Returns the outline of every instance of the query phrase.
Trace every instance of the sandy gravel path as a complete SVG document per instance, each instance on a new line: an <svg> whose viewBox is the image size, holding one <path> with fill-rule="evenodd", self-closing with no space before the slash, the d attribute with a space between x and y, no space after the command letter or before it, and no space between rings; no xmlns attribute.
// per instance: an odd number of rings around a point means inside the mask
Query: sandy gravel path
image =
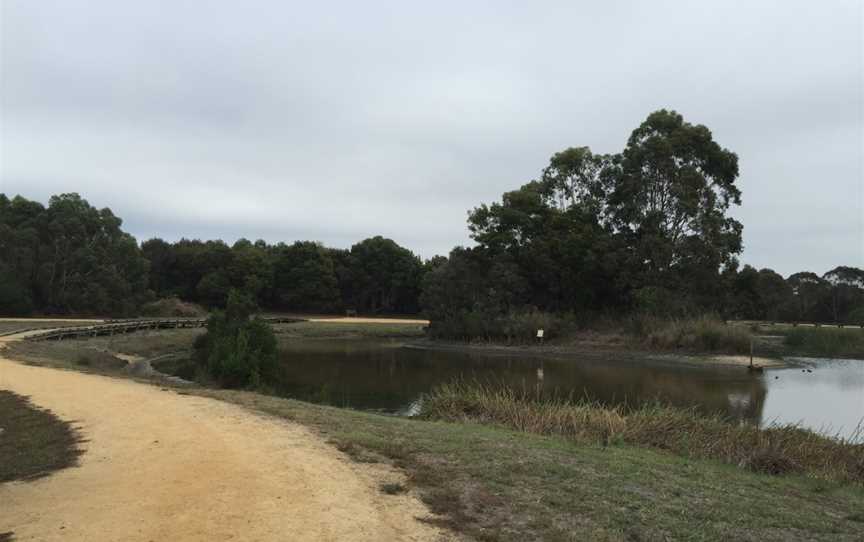
<svg viewBox="0 0 864 542"><path fill-rule="evenodd" d="M20 364L4 358L0 349L0 388L30 397L33 402L76 424L87 440L79 467L66 469L34 482L0 484L0 532L14 531L16 540L127 541L175 540L398 541L449 539L443 532L415 519L430 515L420 502L408 495L388 496L378 491L381 481L399 481L399 474L383 467L354 464L305 428L212 399L183 395L132 381Z"/></svg>

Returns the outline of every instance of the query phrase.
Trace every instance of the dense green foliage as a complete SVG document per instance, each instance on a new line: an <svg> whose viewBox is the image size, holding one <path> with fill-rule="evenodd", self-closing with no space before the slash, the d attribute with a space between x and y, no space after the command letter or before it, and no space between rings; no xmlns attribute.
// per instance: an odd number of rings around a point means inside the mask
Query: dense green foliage
<svg viewBox="0 0 864 542"><path fill-rule="evenodd" d="M75 193L51 197L48 207L18 196L11 200L0 193L0 315L63 314L134 315L143 303L173 297L209 308L224 308L230 289L243 290L263 309L274 311L325 312L355 311L361 314L416 313L422 309L433 321L432 334L448 338L527 341L540 323L553 335L561 322L586 321L589 315L647 314L668 318L712 313L731 319L864 323L864 270L842 265L821 276L806 271L785 278L770 269L739 268L737 257L742 247L742 225L727 214L731 206L740 204L737 155L719 145L705 126L690 124L674 111L661 110L650 114L631 134L620 154L596 155L587 147L570 148L554 154L539 178L503 195L501 201L472 209L467 222L475 247L454 249L447 258L438 256L424 263L408 249L380 236L363 240L348 249L329 248L313 241L271 244L241 239L230 246L222 241L149 239L139 248L134 238L120 229L122 222L108 209L97 210Z"/></svg>
<svg viewBox="0 0 864 542"><path fill-rule="evenodd" d="M146 296L148 263L141 253L134 238L121 230L122 221L108 209L96 209L75 193L52 196L47 207L19 196L11 199L0 193L0 315L26 315L36 311L48 313L98 313L112 315L133 314Z"/></svg>
<svg viewBox="0 0 864 542"><path fill-rule="evenodd" d="M228 296L226 309L214 311L207 320L207 332L195 341L195 360L199 367L205 370L208 377L216 381L223 387L235 388L248 386L257 387L273 380L277 367L278 357L276 337L269 325L260 317L251 317L257 308L251 296L232 289Z"/></svg>
<svg viewBox="0 0 864 542"><path fill-rule="evenodd" d="M419 309L418 299L421 280L425 267L418 257L389 239L378 236L356 244L349 250L332 249L315 242L299 241L291 245L282 244L270 245L260 240L252 243L242 238L230 247L222 241L181 240L172 244L157 238L145 241L142 246L143 253L151 263L150 287L158 297L175 296L210 307L223 307L228 291L234 287L250 293L261 307L272 310L312 312L334 312L348 309L367 314L382 313L416 313Z"/></svg>
<svg viewBox="0 0 864 542"><path fill-rule="evenodd" d="M841 266L821 277L801 272L785 280L772 270L739 269L737 257L741 250L742 225L726 214L732 205L740 204L737 155L717 145L707 127L689 124L676 112L663 110L652 113L631 135L620 155L595 155L586 147L570 148L554 155L538 179L503 195L501 202L477 207L469 215L469 228L476 247L453 249L448 259L430 262L430 272L425 276L421 301L433 323L433 335L457 339L511 339L515 334L525 341L529 321L549 320L551 326L566 315L648 313L666 318L711 313L728 318L806 320L842 322L864 321L864 271Z"/></svg>
<svg viewBox="0 0 864 542"><path fill-rule="evenodd" d="M237 288L251 295L260 307L271 310L321 312L352 310L365 314L384 313L416 313L419 309L420 282L427 267L420 258L391 240L379 236L363 240L347 250L333 249L311 241L271 245L260 240L253 243L243 238L230 246L221 241L180 240L174 243L152 238L139 246L134 238L121 230L122 221L108 209L97 210L75 193L51 197L48 207L16 195L12 200L0 193L0 315L11 316L41 314L90 314L104 316L134 316L142 313L142 304L151 315L161 310L153 301L173 297L209 308L225 307L229 290Z"/></svg>

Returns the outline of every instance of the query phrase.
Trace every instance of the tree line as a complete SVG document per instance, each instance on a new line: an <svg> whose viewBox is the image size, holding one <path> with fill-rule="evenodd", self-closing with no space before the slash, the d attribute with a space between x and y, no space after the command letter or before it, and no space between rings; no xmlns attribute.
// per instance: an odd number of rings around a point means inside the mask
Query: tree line
<svg viewBox="0 0 864 542"><path fill-rule="evenodd" d="M803 271L786 278L771 270L739 265L743 226L728 214L731 207L740 203L738 155L716 143L708 127L688 123L675 111L660 110L650 114L631 134L620 153L595 155L588 147L573 147L554 154L538 178L502 195L501 201L476 207L469 212L468 227L475 246L454 248L449 255L425 261L392 240L378 236L364 240L344 250L308 241L272 244L242 239L232 245L219 241L149 239L141 244L121 229L122 221L108 209L96 209L75 193L51 197L47 206L23 198L0 195L0 314L83 314L134 315L146 301L173 296L211 308L224 308L231 290L241 291L263 309L278 311L331 312L353 310L367 314L423 312L450 336L471 336L463 331L482 322L512 326L526 314L628 314L636 312L672 317L713 312L725 318L836 322L864 322L864 270L840 265L822 276Z"/></svg>
<svg viewBox="0 0 864 542"><path fill-rule="evenodd" d="M64 194L51 197L47 206L17 195L11 199L0 193L0 315L81 314L124 316L136 315L145 302L172 296L210 308L224 308L232 288L249 295L260 308L276 311L332 312L351 310L366 314L419 313L420 284L429 264L393 241L379 236L363 240L348 249L329 248L312 241L270 245L260 240L253 242L242 239L230 246L222 241L181 240L173 243L154 238L140 244L121 228L122 220L107 209L96 209L77 194Z"/></svg>
<svg viewBox="0 0 864 542"><path fill-rule="evenodd" d="M150 264L149 283L151 291L158 297L174 296L210 307L224 307L230 289L237 289L251 296L261 308L279 311L332 312L351 310L368 314L415 313L419 311L420 284L427 265L417 256L392 240L378 236L361 241L348 249L328 248L317 242L299 241L289 245L282 243L270 245L260 240L253 242L242 238L230 246L222 241L205 241L182 239L174 243L155 238L144 242L140 250Z"/></svg>
<svg viewBox="0 0 864 542"><path fill-rule="evenodd" d="M529 330L545 320L538 315L584 315L644 313L672 318L712 312L725 318L808 320L831 322L864 321L864 271L840 266L820 277L810 272L797 273L786 279L768 268L760 271L739 264L743 226L728 214L730 207L741 203L741 193L736 183L739 173L738 156L715 142L708 127L688 123L675 111L660 110L649 115L631 134L620 154L595 154L587 147L569 148L553 155L540 177L502 195L500 202L480 205L469 213L468 225L475 247L456 247L446 260L436 261L424 280L421 301L438 335L453 338L511 336L523 327Z"/></svg>

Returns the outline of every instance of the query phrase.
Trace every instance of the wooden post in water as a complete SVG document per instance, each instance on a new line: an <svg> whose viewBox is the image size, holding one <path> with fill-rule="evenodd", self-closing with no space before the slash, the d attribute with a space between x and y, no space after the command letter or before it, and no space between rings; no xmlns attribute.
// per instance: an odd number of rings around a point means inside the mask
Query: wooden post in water
<svg viewBox="0 0 864 542"><path fill-rule="evenodd" d="M754 351L753 339L751 335L750 344L750 365L749 365L752 370L753 367L753 349Z"/></svg>

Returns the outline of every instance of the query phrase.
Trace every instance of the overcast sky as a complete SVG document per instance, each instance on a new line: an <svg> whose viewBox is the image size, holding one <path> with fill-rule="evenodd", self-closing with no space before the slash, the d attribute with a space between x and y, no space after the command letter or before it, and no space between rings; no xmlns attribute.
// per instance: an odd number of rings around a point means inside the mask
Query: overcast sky
<svg viewBox="0 0 864 542"><path fill-rule="evenodd" d="M51 194L78 191L96 207L110 207L136 237L254 239L289 242L306 238L342 248L371 235L384 234L427 258L468 242L466 211L536 177L554 152L570 146L588 146L600 153L621 151L630 132L653 110L671 107L691 122L708 125L721 145L739 154L743 205L733 212L745 225L743 262L787 274L804 269L821 273L839 264L864 266L864 111L862 93L862 4L859 0L787 1L410 2L64 1L0 0L2 47L0 142L0 192L46 201Z"/></svg>

